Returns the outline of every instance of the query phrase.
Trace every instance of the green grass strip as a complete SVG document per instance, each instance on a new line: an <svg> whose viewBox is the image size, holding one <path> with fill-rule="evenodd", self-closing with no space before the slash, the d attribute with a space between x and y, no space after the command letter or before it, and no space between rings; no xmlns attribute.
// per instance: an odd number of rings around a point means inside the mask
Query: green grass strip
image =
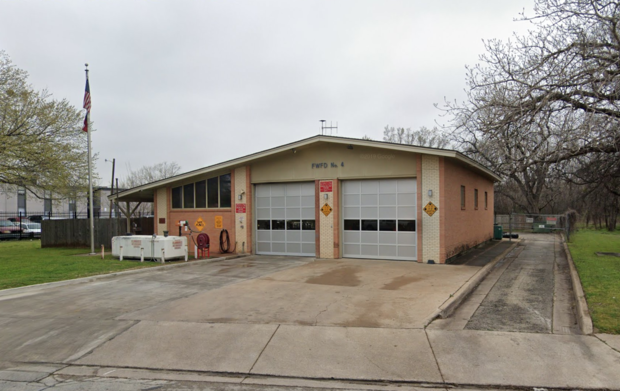
<svg viewBox="0 0 620 391"><path fill-rule="evenodd" d="M620 232L599 231L583 229L572 235L571 240L568 245L580 277L586 297L594 326L600 333L620 334L620 257L610 256L598 256L595 252L607 252L620 253Z"/></svg>
<svg viewBox="0 0 620 391"><path fill-rule="evenodd" d="M108 255L102 260L100 254L95 256L88 256L89 249L81 248L41 248L40 240L23 240L21 241L6 241L0 242L0 289L4 289L71 279L96 275L105 274L131 269L157 266L157 263L149 262L140 263L139 261L131 260L120 261Z"/></svg>

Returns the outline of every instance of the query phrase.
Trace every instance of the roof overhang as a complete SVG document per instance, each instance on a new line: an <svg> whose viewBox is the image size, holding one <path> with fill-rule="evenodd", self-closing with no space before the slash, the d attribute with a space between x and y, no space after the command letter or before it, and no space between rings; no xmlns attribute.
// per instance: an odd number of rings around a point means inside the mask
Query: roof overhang
<svg viewBox="0 0 620 391"><path fill-rule="evenodd" d="M502 180L498 175L479 163L457 151L445 149L423 147L412 145L342 137L318 135L305 139L227 161L195 170L157 181L146 184L108 196L109 200L118 200L124 202L153 202L155 189L159 188L197 176L220 170L242 166L252 162L296 148L300 148L323 142L328 143L377 148L452 158L465 164L495 182Z"/></svg>

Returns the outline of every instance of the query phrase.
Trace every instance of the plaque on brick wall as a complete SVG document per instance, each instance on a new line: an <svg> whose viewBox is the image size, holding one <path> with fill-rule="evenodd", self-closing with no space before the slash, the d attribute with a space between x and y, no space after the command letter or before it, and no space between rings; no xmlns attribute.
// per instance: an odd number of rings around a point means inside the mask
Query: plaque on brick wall
<svg viewBox="0 0 620 391"><path fill-rule="evenodd" d="M323 207L321 209L322 213L327 217L332 211L331 205L330 207L326 202Z"/></svg>

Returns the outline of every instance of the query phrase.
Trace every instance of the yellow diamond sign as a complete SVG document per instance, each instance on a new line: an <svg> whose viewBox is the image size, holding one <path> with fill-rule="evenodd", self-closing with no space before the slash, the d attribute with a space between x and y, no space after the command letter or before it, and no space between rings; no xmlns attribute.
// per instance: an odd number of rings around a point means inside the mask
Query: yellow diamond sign
<svg viewBox="0 0 620 391"><path fill-rule="evenodd" d="M331 205L330 207L326 202L323 207L321 209L322 213L327 217L332 211Z"/></svg>
<svg viewBox="0 0 620 391"><path fill-rule="evenodd" d="M202 231L205 228L206 224L203 219L199 217L195 223L196 224L194 224L198 231Z"/></svg>
<svg viewBox="0 0 620 391"><path fill-rule="evenodd" d="M432 216L438 209L437 205L436 207L432 202L430 202L422 209L430 216Z"/></svg>

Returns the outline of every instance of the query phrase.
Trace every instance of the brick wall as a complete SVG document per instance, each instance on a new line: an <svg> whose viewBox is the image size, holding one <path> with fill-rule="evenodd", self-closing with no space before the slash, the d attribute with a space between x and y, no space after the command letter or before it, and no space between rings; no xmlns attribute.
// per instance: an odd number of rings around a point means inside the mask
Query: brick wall
<svg viewBox="0 0 620 391"><path fill-rule="evenodd" d="M493 235L493 181L477 174L461 165L458 161L442 158L443 184L442 203L445 222L442 227L441 239L442 243L440 258L442 262L463 251L476 245L491 239ZM461 209L461 186L465 186L465 208ZM478 208L476 209L474 203L474 189L478 189ZM488 204L485 210L484 196L485 190L488 195Z"/></svg>

